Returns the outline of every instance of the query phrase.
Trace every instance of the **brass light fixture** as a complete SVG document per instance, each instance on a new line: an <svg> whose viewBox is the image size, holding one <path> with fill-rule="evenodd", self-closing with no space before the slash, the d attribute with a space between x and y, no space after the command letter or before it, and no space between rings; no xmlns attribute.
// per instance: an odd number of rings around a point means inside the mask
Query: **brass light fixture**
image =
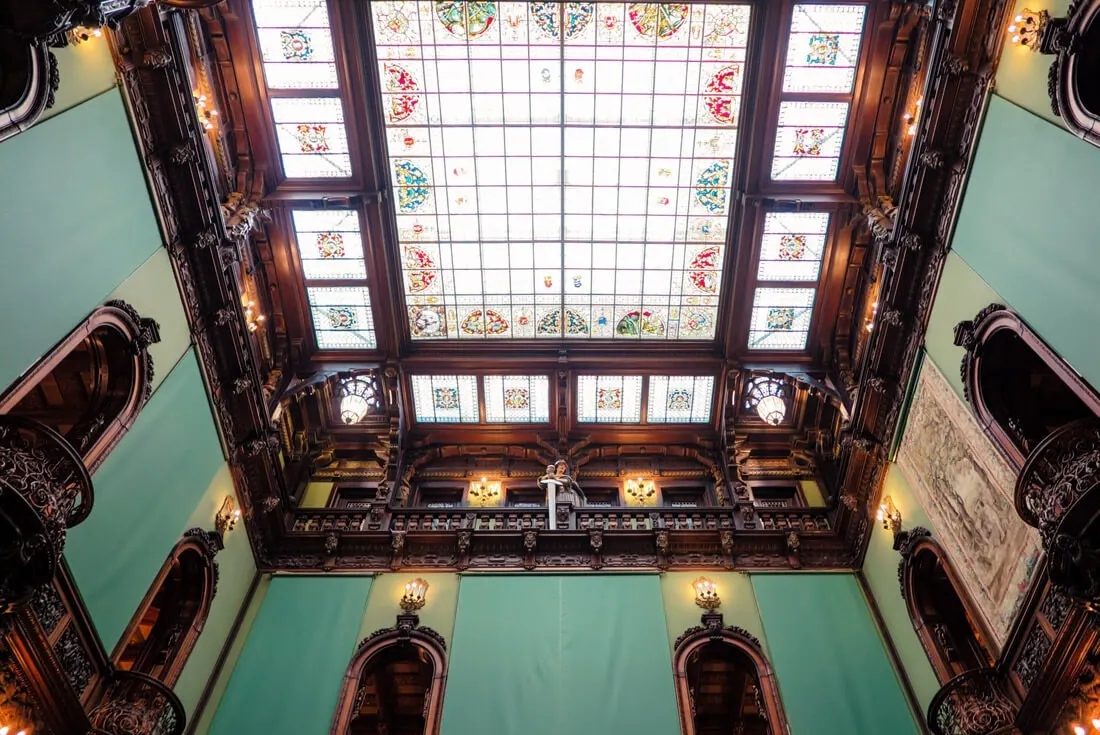
<svg viewBox="0 0 1100 735"><path fill-rule="evenodd" d="M193 95L199 120L205 130L209 131L213 129L219 112L211 105L207 96L196 89L193 93Z"/></svg>
<svg viewBox="0 0 1100 735"><path fill-rule="evenodd" d="M254 333L262 327L266 319L264 315L257 310L255 302L242 296L242 303L244 307L247 328L250 333Z"/></svg>
<svg viewBox="0 0 1100 735"><path fill-rule="evenodd" d="M890 496L885 496L882 501L877 511L876 517L884 529L896 534L900 531L902 523L902 517L900 512L894 504Z"/></svg>
<svg viewBox="0 0 1100 735"><path fill-rule="evenodd" d="M624 486L624 491L628 504L635 505L655 505L658 497L656 484L652 479L636 478L627 479Z"/></svg>
<svg viewBox="0 0 1100 735"><path fill-rule="evenodd" d="M76 46L89 41L94 38L100 38L104 35L101 27L93 27L77 26L70 30L66 34L69 44ZM0 735L6 735L2 727L0 729Z"/></svg>
<svg viewBox="0 0 1100 735"><path fill-rule="evenodd" d="M471 505L484 507L500 505L502 497L502 483L498 481L489 481L487 477L481 477L479 481L471 482L469 488L468 496Z"/></svg>
<svg viewBox="0 0 1100 735"><path fill-rule="evenodd" d="M418 577L405 584L403 594L400 603L401 609L407 613L412 613L424 607L429 586L428 582Z"/></svg>
<svg viewBox="0 0 1100 735"><path fill-rule="evenodd" d="M716 583L705 577L699 577L692 583L695 593L695 604L705 610L712 611L716 609L721 605L721 601Z"/></svg>
<svg viewBox="0 0 1100 735"><path fill-rule="evenodd" d="M1012 44L1028 48L1032 51L1038 51L1040 44L1040 34L1050 18L1048 11L1042 10L1037 12L1024 8L1013 20L1013 24L1009 26L1008 31Z"/></svg>
<svg viewBox="0 0 1100 735"><path fill-rule="evenodd" d="M7 725L0 725L0 735L9 735L11 730L11 726ZM26 735L26 730L20 730L15 733L15 735Z"/></svg>
<svg viewBox="0 0 1100 735"><path fill-rule="evenodd" d="M215 519L215 528L219 534L223 536L234 528L237 521L241 515L240 509L235 507L235 502L232 496L227 495L224 499Z"/></svg>

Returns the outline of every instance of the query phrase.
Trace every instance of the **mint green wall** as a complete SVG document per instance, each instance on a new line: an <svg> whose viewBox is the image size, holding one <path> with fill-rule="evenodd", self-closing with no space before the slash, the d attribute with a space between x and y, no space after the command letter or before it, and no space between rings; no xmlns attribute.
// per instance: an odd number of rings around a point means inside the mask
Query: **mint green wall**
<svg viewBox="0 0 1100 735"><path fill-rule="evenodd" d="M898 569L901 557L893 548L893 534L876 523L872 528L872 533L862 571L880 612L885 628L893 643L901 665L907 674L922 713L926 711L929 703L940 686L926 654L914 630L898 581ZM902 515L904 529L922 526L936 533L935 529L915 497L903 473L897 465L891 465L885 483L883 495L889 496Z"/></svg>
<svg viewBox="0 0 1100 735"><path fill-rule="evenodd" d="M7 314L0 354L0 386L8 386L83 319L161 246L161 239L119 92L113 89L0 144L0 170L13 174L0 178L0 227L3 243L0 253L0 313Z"/></svg>
<svg viewBox="0 0 1100 735"><path fill-rule="evenodd" d="M716 584L722 602L719 612L723 613L725 624L739 626L760 639L767 654L767 644L751 580L748 574L740 572L668 572L661 575L661 588L664 602L668 636L670 649L678 637L689 628L700 625L700 618L703 610L696 606L692 582L700 576L705 576Z"/></svg>
<svg viewBox="0 0 1100 735"><path fill-rule="evenodd" d="M377 630L394 626L397 614L401 612L399 605L406 583L416 577L422 578L429 584L425 606L418 613L421 626L431 628L443 636L449 648L452 640L461 577L457 574L442 573L432 574L398 572L375 576L370 595L359 630L358 640L362 640Z"/></svg>
<svg viewBox="0 0 1100 735"><path fill-rule="evenodd" d="M993 97L987 114L953 242L953 249L1030 324L1033 329L1094 386L1100 386L1100 340L1094 339L1096 314L1100 313L1100 258L1096 258L1097 231L1100 221L1097 194L1100 189L1100 150L1001 98Z"/></svg>
<svg viewBox="0 0 1100 735"><path fill-rule="evenodd" d="M855 577L851 574L785 574L757 574L751 576L786 712L794 735L847 735L879 733L902 735L919 732Z"/></svg>
<svg viewBox="0 0 1100 735"><path fill-rule="evenodd" d="M52 50L58 62L60 85L56 93L54 106L45 111L38 124L113 88L116 84L116 72L108 43L105 37L91 39L76 46L70 46Z"/></svg>
<svg viewBox="0 0 1100 735"><path fill-rule="evenodd" d="M278 576L272 580L209 731L215 735L318 735L329 731L343 675L358 642L356 638L371 585L370 577L337 576L327 577L299 576Z"/></svg>
<svg viewBox="0 0 1100 735"><path fill-rule="evenodd" d="M441 727L441 735L558 735L562 733L631 733L635 735L667 735L680 731L659 578L655 575L518 575L514 576L468 576L462 582Z"/></svg>
<svg viewBox="0 0 1100 735"><path fill-rule="evenodd" d="M190 352L165 379L142 410L134 424L94 476L95 502L89 519L69 532L65 554L89 611L108 651L112 650L162 564L205 496L216 497L232 491L228 473L222 473L223 457L195 355ZM215 506L212 501L204 525L212 526Z"/></svg>

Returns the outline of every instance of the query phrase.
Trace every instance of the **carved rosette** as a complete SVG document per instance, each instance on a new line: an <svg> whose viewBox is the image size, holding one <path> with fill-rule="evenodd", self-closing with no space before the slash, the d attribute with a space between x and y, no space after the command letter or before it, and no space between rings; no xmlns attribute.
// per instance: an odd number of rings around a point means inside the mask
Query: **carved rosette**
<svg viewBox="0 0 1100 735"><path fill-rule="evenodd" d="M132 672L116 671L100 702L89 714L91 725L109 735L182 735L186 722L185 710L174 693L165 685L152 677Z"/></svg>
<svg viewBox="0 0 1100 735"><path fill-rule="evenodd" d="M1024 521L1039 529L1048 559L1048 571L1051 581L1059 591L1091 605L1100 604L1100 548L1095 539L1096 519L1100 512L1100 422L1091 418L1070 423L1052 433L1032 451L1017 481L1015 498L1017 511Z"/></svg>
<svg viewBox="0 0 1100 735"><path fill-rule="evenodd" d="M929 726L933 735L986 735L1005 734L1017 732L1013 726L1018 708L1011 696L1009 685L994 669L985 668L968 671L947 682L937 693L930 704L927 717Z"/></svg>
<svg viewBox="0 0 1100 735"><path fill-rule="evenodd" d="M0 615L31 598L39 587L51 582L64 548L66 529L84 521L91 509L93 496L90 477L80 457L72 446L55 431L33 420L4 414L0 419Z"/></svg>

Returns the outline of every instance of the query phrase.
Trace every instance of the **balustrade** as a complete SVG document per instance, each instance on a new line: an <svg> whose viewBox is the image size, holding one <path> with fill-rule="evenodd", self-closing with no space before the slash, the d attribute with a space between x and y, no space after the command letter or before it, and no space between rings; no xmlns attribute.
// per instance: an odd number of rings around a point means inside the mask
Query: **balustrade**
<svg viewBox="0 0 1100 735"><path fill-rule="evenodd" d="M187 721L183 706L171 689L161 682L147 675L124 671L115 671L100 702L88 715L95 732L105 735L182 735Z"/></svg>
<svg viewBox="0 0 1100 735"><path fill-rule="evenodd" d="M1016 735L1020 732L1013 726L1019 707L1013 698L1009 684L995 669L983 668L965 672L947 682L935 695L929 706L927 717L929 726L933 735Z"/></svg>

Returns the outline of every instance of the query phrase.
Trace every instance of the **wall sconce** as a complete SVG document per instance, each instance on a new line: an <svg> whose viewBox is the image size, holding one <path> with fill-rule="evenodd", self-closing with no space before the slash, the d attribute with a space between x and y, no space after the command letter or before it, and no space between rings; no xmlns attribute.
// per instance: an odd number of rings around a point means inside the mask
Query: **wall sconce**
<svg viewBox="0 0 1100 735"><path fill-rule="evenodd" d="M76 26L67 32L66 36L69 43L75 47L94 38L101 38L103 34L102 28L98 27L94 27ZM0 735L6 735L1 728Z"/></svg>
<svg viewBox="0 0 1100 735"><path fill-rule="evenodd" d="M481 477L480 481L470 482L468 495L470 504L477 506L494 506L500 504L502 497L502 483L498 481L490 481L485 477Z"/></svg>
<svg viewBox="0 0 1100 735"><path fill-rule="evenodd" d="M0 735L9 735L12 726L4 725L0 725ZM20 730L15 733L15 735L26 735L26 730Z"/></svg>
<svg viewBox="0 0 1100 735"><path fill-rule="evenodd" d="M654 481L639 477L635 479L627 479L624 486L624 492L628 504L635 505L655 505L657 501L657 488Z"/></svg>
<svg viewBox="0 0 1100 735"><path fill-rule="evenodd" d="M219 114L217 110L212 107L206 95L196 90L193 93L198 117L205 130L209 131L214 128L215 119Z"/></svg>
<svg viewBox="0 0 1100 735"><path fill-rule="evenodd" d="M721 602L716 583L704 577L700 577L692 583L695 593L695 604L699 607L705 610L712 611L720 606Z"/></svg>
<svg viewBox="0 0 1100 735"><path fill-rule="evenodd" d="M883 528L895 534L900 531L902 523L902 517L900 512L893 503L890 496L885 496L881 502L876 515L877 520L881 523Z"/></svg>
<svg viewBox="0 0 1100 735"><path fill-rule="evenodd" d="M874 323L877 316L878 306L879 306L878 301L872 302L872 309L870 317L867 320L865 324L865 328L867 332L873 331Z"/></svg>
<svg viewBox="0 0 1100 735"><path fill-rule="evenodd" d="M408 582L404 587L404 591L400 603L401 609L407 613L412 613L424 607L429 583L421 578L416 578Z"/></svg>
<svg viewBox="0 0 1100 735"><path fill-rule="evenodd" d="M242 296L242 304L244 305L245 317L248 331L253 334L262 327L266 319L264 315L257 310L254 301L248 300L246 296Z"/></svg>
<svg viewBox="0 0 1100 735"><path fill-rule="evenodd" d="M906 131L907 136L914 136L917 129L917 124L920 114L923 101L923 96L915 102L915 110L911 113L908 112L903 115L903 120L908 123Z"/></svg>
<svg viewBox="0 0 1100 735"><path fill-rule="evenodd" d="M1013 19L1013 23L1008 29L1011 43L1028 48L1032 51L1038 51L1041 32L1049 20L1049 13L1044 10L1035 12L1025 8Z"/></svg>
<svg viewBox="0 0 1100 735"><path fill-rule="evenodd" d="M224 536L227 532L232 531L241 515L240 509L235 507L235 503L232 496L226 496L215 518L215 527L218 533Z"/></svg>

